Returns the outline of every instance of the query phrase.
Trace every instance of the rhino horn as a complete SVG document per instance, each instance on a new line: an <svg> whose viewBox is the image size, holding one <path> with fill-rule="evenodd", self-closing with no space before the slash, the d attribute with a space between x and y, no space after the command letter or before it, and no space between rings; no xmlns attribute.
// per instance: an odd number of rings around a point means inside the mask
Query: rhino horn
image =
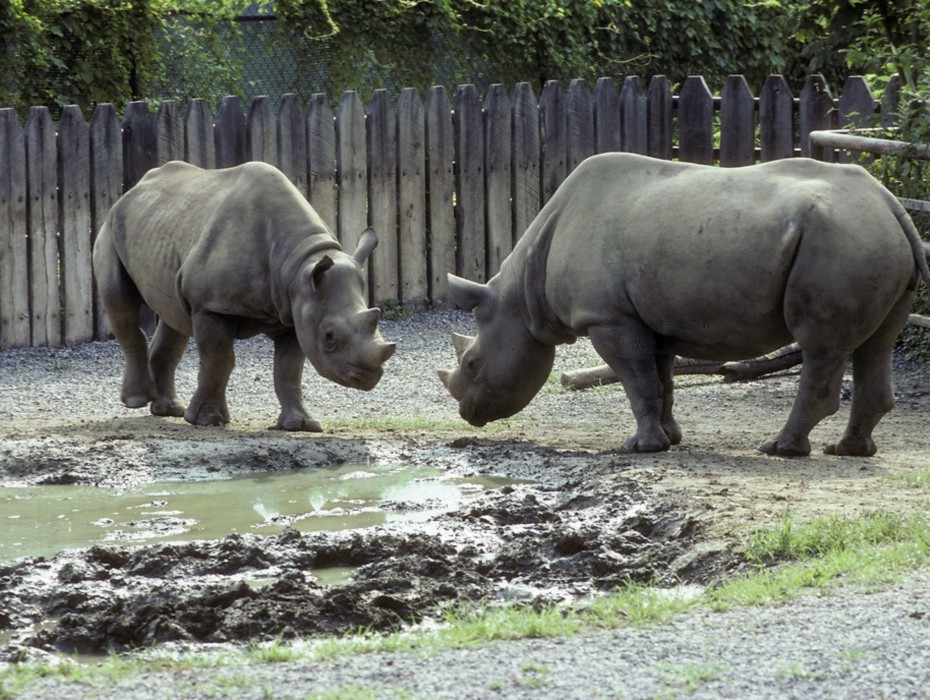
<svg viewBox="0 0 930 700"><path fill-rule="evenodd" d="M374 334L376 332L378 323L381 316L381 309L374 307L358 313L356 317L358 320L358 327L370 334Z"/></svg>
<svg viewBox="0 0 930 700"><path fill-rule="evenodd" d="M385 342L385 343L380 344L380 359L382 364L388 360L394 353L396 349L396 343L389 343Z"/></svg>
<svg viewBox="0 0 930 700"><path fill-rule="evenodd" d="M454 372L453 370L445 369L439 369L437 372L440 380L449 393L458 401L459 398L453 390L452 379Z"/></svg>
<svg viewBox="0 0 930 700"><path fill-rule="evenodd" d="M452 341L457 360L461 365L462 358L467 349L474 340L474 337L452 332Z"/></svg>
<svg viewBox="0 0 930 700"><path fill-rule="evenodd" d="M448 277L449 295L453 303L458 308L469 312L490 296L491 292L489 292L487 285L471 281L454 275L449 272Z"/></svg>
<svg viewBox="0 0 930 700"><path fill-rule="evenodd" d="M361 234L356 248L353 254L353 258L360 267L364 264L378 243L377 235L373 228L369 227Z"/></svg>

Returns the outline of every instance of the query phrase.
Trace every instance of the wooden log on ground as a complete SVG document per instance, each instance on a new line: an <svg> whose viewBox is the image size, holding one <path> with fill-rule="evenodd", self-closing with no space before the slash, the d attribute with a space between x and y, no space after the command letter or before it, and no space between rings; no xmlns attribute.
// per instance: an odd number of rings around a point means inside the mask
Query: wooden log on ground
<svg viewBox="0 0 930 700"><path fill-rule="evenodd" d="M700 360L689 358L676 357L674 371L675 375L694 374L722 374L725 381L747 381L761 376L793 367L801 362L801 350L797 344L793 343L761 357L743 361L725 362ZM600 365L595 367L563 372L561 378L563 388L579 390L618 382L619 378L608 365Z"/></svg>

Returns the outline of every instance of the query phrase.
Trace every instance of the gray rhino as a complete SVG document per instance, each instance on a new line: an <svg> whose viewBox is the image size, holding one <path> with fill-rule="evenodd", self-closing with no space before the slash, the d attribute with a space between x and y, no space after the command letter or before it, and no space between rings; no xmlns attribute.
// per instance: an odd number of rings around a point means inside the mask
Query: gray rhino
<svg viewBox="0 0 930 700"><path fill-rule="evenodd" d="M908 316L919 276L930 283L924 250L915 227L899 202L861 167L794 158L732 170L659 160L628 154L605 154L588 158L567 178L537 216L494 277L485 286L449 275L449 297L458 307L475 312L477 337L453 336L459 367L439 371L440 379L459 404L460 416L475 426L512 415L525 407L546 381L554 361L554 346L588 335L595 350L620 377L636 420L636 433L621 446L624 452L655 452L679 443L683 434L673 416L673 364L675 356L717 360L752 359L796 340L804 354L799 389L791 414L781 432L759 448L769 455L805 456L810 453L809 433L817 423L837 410L846 360L852 356L854 385L851 413L844 436L825 450L830 454L868 456L877 451L871 431L893 404L891 349Z"/></svg>
<svg viewBox="0 0 930 700"><path fill-rule="evenodd" d="M377 327L381 310L367 307L362 266L378 241L371 228L363 234L353 255L347 254L315 211L284 175L271 165L253 162L227 169L204 170L182 162L171 162L150 171L112 206L96 240L93 254L94 270L110 326L126 357L120 398L127 407L150 406L151 414L183 417L194 425L216 425L229 423L226 389L234 364L234 340L265 333L274 343L274 387L282 409L276 427L293 431L322 431L322 425L308 413L302 402L301 381L305 357L323 377L348 387L371 390L382 377L382 366L396 348L382 339ZM200 362L197 389L186 410L176 395L174 373L190 336L195 338ZM159 316L150 349L139 325L140 306L144 302Z"/></svg>

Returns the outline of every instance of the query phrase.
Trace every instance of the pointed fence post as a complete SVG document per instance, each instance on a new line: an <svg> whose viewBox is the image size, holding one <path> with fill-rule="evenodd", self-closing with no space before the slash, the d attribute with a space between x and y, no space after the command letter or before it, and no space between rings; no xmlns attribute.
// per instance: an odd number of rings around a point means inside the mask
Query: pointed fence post
<svg viewBox="0 0 930 700"><path fill-rule="evenodd" d="M447 273L456 271L456 228L454 204L455 179L454 166L454 132L451 104L444 86L434 86L429 91L425 105L425 127L427 182L427 207L429 298L434 303L444 300L448 290Z"/></svg>
<svg viewBox="0 0 930 700"><path fill-rule="evenodd" d="M59 127L58 149L61 214L61 269L63 294L63 338L66 346L90 341L94 335L92 263L92 240L90 220L90 151L89 128L79 107L71 105L64 108Z"/></svg>
<svg viewBox="0 0 930 700"><path fill-rule="evenodd" d="M794 102L792 93L785 78L779 75L770 75L766 80L759 97L760 153L762 162L792 157L795 149L794 128Z"/></svg>
<svg viewBox="0 0 930 700"><path fill-rule="evenodd" d="M499 269L501 263L512 250L513 238L512 198L511 194L512 180L512 119L511 104L504 85L496 84L489 87L484 104L487 229L487 277L492 277Z"/></svg>
<svg viewBox="0 0 930 700"><path fill-rule="evenodd" d="M397 105L397 170L398 206L399 210L398 255L401 262L399 300L405 304L411 304L416 308L424 308L428 301L427 239L425 115L418 91L414 88L406 88L401 91Z"/></svg>
<svg viewBox="0 0 930 700"><path fill-rule="evenodd" d="M29 201L28 233L29 237L29 296L31 310L32 346L59 346L62 342L59 243L58 232L60 221L58 177L57 131L47 107L31 107L27 120L25 130L27 188ZM116 176L121 186L122 180L122 160L119 161Z"/></svg>
<svg viewBox="0 0 930 700"><path fill-rule="evenodd" d="M13 108L0 109L0 349L30 345L30 327L27 210L27 191L25 139L23 128Z"/></svg>

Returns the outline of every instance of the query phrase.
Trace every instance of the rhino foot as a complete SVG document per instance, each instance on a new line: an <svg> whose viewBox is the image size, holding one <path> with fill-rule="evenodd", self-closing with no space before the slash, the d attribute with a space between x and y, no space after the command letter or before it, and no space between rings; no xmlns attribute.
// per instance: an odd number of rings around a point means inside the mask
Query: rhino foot
<svg viewBox="0 0 930 700"><path fill-rule="evenodd" d="M300 410L292 410L290 411L282 411L278 419L276 424L272 429L291 431L318 432L323 432L323 427L321 422L309 415L306 411Z"/></svg>
<svg viewBox="0 0 930 700"><path fill-rule="evenodd" d="M810 455L811 449L810 442L805 436L792 441L785 441L781 438L777 438L766 442L759 446L758 450L766 455L792 458L797 457L805 457Z"/></svg>
<svg viewBox="0 0 930 700"><path fill-rule="evenodd" d="M866 457L870 457L877 453L877 446L872 438L853 438L845 437L835 444L829 444L824 446L824 453L828 455Z"/></svg>
<svg viewBox="0 0 930 700"><path fill-rule="evenodd" d="M664 431L660 431L659 435L642 435L638 433L628 440L620 447L619 452L627 454L632 453L651 453L665 451L669 450L672 443Z"/></svg>
<svg viewBox="0 0 930 700"><path fill-rule="evenodd" d="M183 417L185 414L185 406L179 404L174 400L163 396L152 401L150 408L151 414L157 416Z"/></svg>
<svg viewBox="0 0 930 700"><path fill-rule="evenodd" d="M210 406L203 406L197 411L189 409L184 413L184 419L191 424L199 426L216 426L228 424L229 420L228 415L224 415L222 411L216 407Z"/></svg>

